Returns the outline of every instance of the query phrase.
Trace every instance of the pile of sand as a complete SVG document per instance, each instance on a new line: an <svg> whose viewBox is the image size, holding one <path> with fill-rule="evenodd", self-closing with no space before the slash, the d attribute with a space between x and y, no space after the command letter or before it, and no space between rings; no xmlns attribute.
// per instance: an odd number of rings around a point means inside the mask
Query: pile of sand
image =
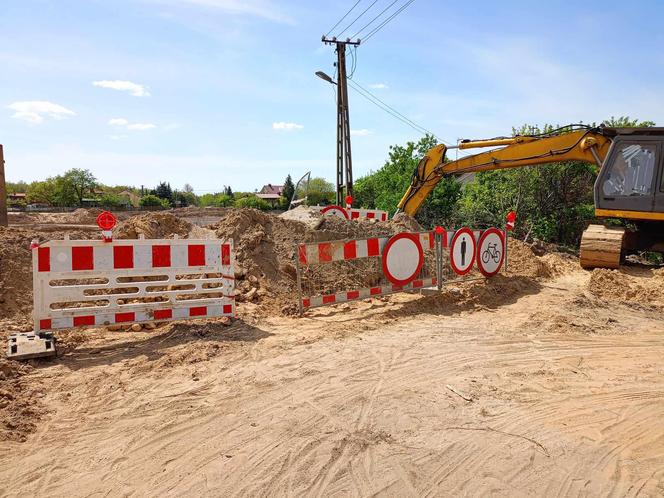
<svg viewBox="0 0 664 498"><path fill-rule="evenodd" d="M147 239L165 239L172 238L176 235L182 238L187 237L192 229L192 224L177 217L170 213L162 212L149 212L143 214L131 217L126 220L119 223L113 231L114 238L121 239L138 239L139 235L143 235Z"/></svg>
<svg viewBox="0 0 664 498"><path fill-rule="evenodd" d="M529 278L552 278L573 271L578 268L579 264L577 257L567 253L555 252L544 253L541 247L533 247L517 239L511 238L508 241L508 268L509 274Z"/></svg>
<svg viewBox="0 0 664 498"><path fill-rule="evenodd" d="M664 306L664 269L655 269L644 267L624 267L618 270L604 269L593 269L586 289L593 295L605 301L641 305L647 307L654 307L658 308Z"/></svg>

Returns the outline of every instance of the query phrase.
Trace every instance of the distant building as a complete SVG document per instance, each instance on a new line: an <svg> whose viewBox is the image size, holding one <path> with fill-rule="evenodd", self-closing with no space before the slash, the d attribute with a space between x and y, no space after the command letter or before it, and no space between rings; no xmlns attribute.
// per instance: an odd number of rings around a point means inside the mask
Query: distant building
<svg viewBox="0 0 664 498"><path fill-rule="evenodd" d="M261 190L256 194L256 196L268 202L274 206L278 204L279 200L283 193L284 187L283 185L276 185L268 184L263 186Z"/></svg>
<svg viewBox="0 0 664 498"><path fill-rule="evenodd" d="M10 203L13 202L22 202L26 201L27 197L27 193L12 193L8 194L7 199Z"/></svg>

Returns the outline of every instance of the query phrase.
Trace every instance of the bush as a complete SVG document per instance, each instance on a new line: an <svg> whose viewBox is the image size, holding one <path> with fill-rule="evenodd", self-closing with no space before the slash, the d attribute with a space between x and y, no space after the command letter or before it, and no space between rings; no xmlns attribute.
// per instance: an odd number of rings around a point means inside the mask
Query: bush
<svg viewBox="0 0 664 498"><path fill-rule="evenodd" d="M232 206L234 201L233 197L227 194L223 193L218 193L214 194L205 194L199 197L199 205L202 207L227 207Z"/></svg>
<svg viewBox="0 0 664 498"><path fill-rule="evenodd" d="M170 205L167 199L163 199L153 194L149 194L144 196L140 199L140 203L139 203L141 207L156 207L169 208Z"/></svg>
<svg viewBox="0 0 664 498"><path fill-rule="evenodd" d="M121 208L125 208L130 204L127 199L117 195L108 193L102 196L99 202L99 205L104 208L114 209Z"/></svg>
<svg viewBox="0 0 664 498"><path fill-rule="evenodd" d="M242 208L253 208L261 210L269 210L272 208L270 204L264 200L259 198L254 195L241 198L235 201L235 207Z"/></svg>

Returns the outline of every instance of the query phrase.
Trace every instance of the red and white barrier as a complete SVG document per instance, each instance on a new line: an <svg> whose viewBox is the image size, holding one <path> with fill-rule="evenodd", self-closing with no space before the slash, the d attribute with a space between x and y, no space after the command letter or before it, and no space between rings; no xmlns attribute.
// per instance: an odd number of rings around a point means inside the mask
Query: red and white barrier
<svg viewBox="0 0 664 498"><path fill-rule="evenodd" d="M388 213L386 211L373 209L358 209L350 207L343 207L336 205L331 205L327 206L313 206L311 208L320 212L321 214L335 216L350 220L364 218L371 219L375 219L379 221L387 221L388 217Z"/></svg>
<svg viewBox="0 0 664 498"><path fill-rule="evenodd" d="M298 245L298 256L300 264L305 265L328 263L336 261L345 261L382 255L383 249L390 239L389 237L358 240L338 241L304 244ZM423 248L433 249L434 245L434 232L423 232L415 235L418 237Z"/></svg>
<svg viewBox="0 0 664 498"><path fill-rule="evenodd" d="M227 316L233 316L235 312L234 291L234 258L232 241L208 240L123 240L108 242L98 240L64 240L50 241L33 248L34 321L35 331L86 326L101 326L115 324Z"/></svg>

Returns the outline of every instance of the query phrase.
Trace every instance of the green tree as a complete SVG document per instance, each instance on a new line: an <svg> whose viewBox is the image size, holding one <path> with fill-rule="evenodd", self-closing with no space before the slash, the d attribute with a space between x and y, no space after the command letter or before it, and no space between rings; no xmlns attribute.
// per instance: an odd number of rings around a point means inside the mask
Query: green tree
<svg viewBox="0 0 664 498"><path fill-rule="evenodd" d="M64 182L69 186L65 188L71 188L75 194L78 204L81 205L83 200L86 196L94 197L94 191L97 185L97 180L90 170L74 168L65 172L62 178Z"/></svg>
<svg viewBox="0 0 664 498"><path fill-rule="evenodd" d="M29 185L27 191L28 202L33 203L45 203L54 206L68 207L78 205L78 197L70 181L66 180L64 176L58 176L54 177L50 177L43 181L34 182Z"/></svg>
<svg viewBox="0 0 664 498"><path fill-rule="evenodd" d="M253 208L261 210L270 210L271 206L268 202L254 195L243 197L235 201L235 207L242 208Z"/></svg>
<svg viewBox="0 0 664 498"><path fill-rule="evenodd" d="M213 194L209 193L200 196L199 201L199 205L203 207L209 207L207 206L218 207L228 207L233 205L233 198L225 193L217 193Z"/></svg>
<svg viewBox="0 0 664 498"><path fill-rule="evenodd" d="M295 192L295 186L292 179L290 174L288 174L284 182L282 195L286 200L286 202L290 202Z"/></svg>
<svg viewBox="0 0 664 498"><path fill-rule="evenodd" d="M167 199L163 199L153 194L149 194L144 196L140 200L140 207L161 207L166 208L171 207Z"/></svg>
<svg viewBox="0 0 664 498"><path fill-rule="evenodd" d="M307 203L310 206L331 204L335 202L335 190L334 185L323 178L315 177L310 179L308 186Z"/></svg>
<svg viewBox="0 0 664 498"><path fill-rule="evenodd" d="M390 147L388 159L381 169L359 179L356 183L354 189L355 204L367 208L381 209L390 212L394 212L398 204L411 182L412 175L420 161L431 148L438 143L432 135L427 135L416 143L408 142L405 146L395 145ZM461 185L455 178L447 178L440 181L419 210L416 218L425 226L441 225L449 226L452 221L455 210L456 204L461 195Z"/></svg>
<svg viewBox="0 0 664 498"><path fill-rule="evenodd" d="M607 127L618 128L645 127L651 127L655 126L655 122L647 120L645 121L640 121L637 119L630 119L629 116L621 116L617 118L613 116L611 118L603 122Z"/></svg>
<svg viewBox="0 0 664 498"><path fill-rule="evenodd" d="M110 209L127 208L130 204L128 199L111 192L107 192L100 197L99 205L104 208Z"/></svg>
<svg viewBox="0 0 664 498"><path fill-rule="evenodd" d="M167 201L169 205L173 204L173 193L170 184L166 182L162 182L150 193L160 198Z"/></svg>

